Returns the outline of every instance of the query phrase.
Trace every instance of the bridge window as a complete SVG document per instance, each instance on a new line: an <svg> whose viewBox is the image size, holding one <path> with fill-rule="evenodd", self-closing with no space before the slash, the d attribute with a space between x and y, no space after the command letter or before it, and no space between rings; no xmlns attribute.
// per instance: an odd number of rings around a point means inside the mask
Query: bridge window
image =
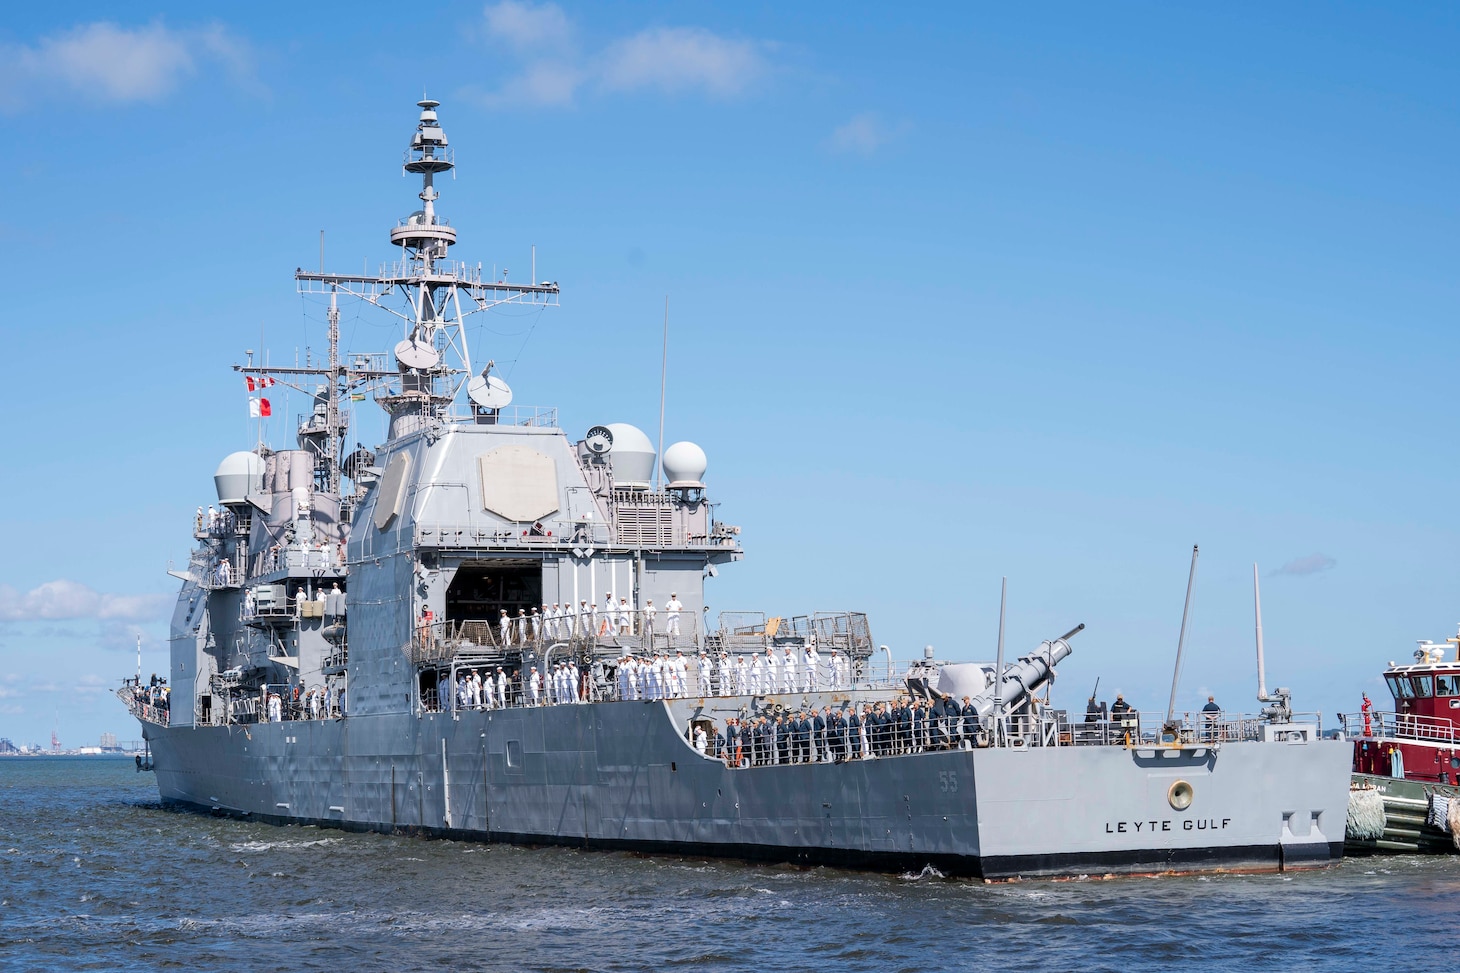
<svg viewBox="0 0 1460 973"><path fill-rule="evenodd" d="M1392 695L1397 699L1405 699L1412 698L1413 694L1413 690L1409 680L1407 678L1392 676L1387 676L1386 680L1388 684Z"/></svg>
<svg viewBox="0 0 1460 973"><path fill-rule="evenodd" d="M1450 675L1440 675L1436 677L1436 696L1460 696L1460 673Z"/></svg>
<svg viewBox="0 0 1460 973"><path fill-rule="evenodd" d="M1433 696L1433 677L1427 675L1411 677L1415 696L1421 698L1427 698Z"/></svg>

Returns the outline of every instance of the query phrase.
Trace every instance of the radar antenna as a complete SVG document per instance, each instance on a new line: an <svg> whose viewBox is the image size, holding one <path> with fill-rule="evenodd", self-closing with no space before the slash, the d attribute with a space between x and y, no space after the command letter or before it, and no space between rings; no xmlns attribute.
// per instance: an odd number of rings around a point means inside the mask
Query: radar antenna
<svg viewBox="0 0 1460 973"><path fill-rule="evenodd" d="M390 243L400 248L400 259L381 267L379 274L336 274L295 271L300 293L311 294L339 291L384 308L402 320L403 336L394 349L400 388L376 399L394 416L413 414L426 419L443 417L474 374L463 322L471 314L503 304L558 306L559 287L556 282L516 283L483 277L480 264L473 268L449 258L449 248L457 242L457 231L435 210L440 194L435 185L438 175L454 172L454 156L436 110L440 102L423 98L417 127L404 156L402 171L422 177L421 207L390 230ZM397 311L381 302L396 289L406 299L406 309Z"/></svg>
<svg viewBox="0 0 1460 973"><path fill-rule="evenodd" d="M501 405L487 406L466 387L473 372L463 321L471 314L505 304L544 307L558 307L559 285L552 281L516 283L483 275L481 264L471 267L447 256L457 239L456 230L436 212L436 176L454 171L454 156L436 111L440 103L423 98L417 126L403 157L403 172L421 176L420 209L400 221L389 232L390 242L400 248L400 259L381 266L378 273L337 274L296 269L297 289L301 295L329 297L329 354L327 364L284 367L254 365L251 354L247 365L234 365L236 371L276 377L280 383L315 398L316 410L299 429L299 439L322 459L317 471L321 487L339 495L342 477L355 478L341 454L348 425L348 402L363 401L369 392L390 413L392 438L424 423L446 417L463 391L479 408L500 409L512 399L505 382L489 374L493 364L471 383L481 383L481 395ZM347 365L339 355L339 296L356 297L401 319L403 336L394 348L394 369L384 354L351 354ZM390 307L386 300L396 291L403 300L401 309ZM324 379L323 387L311 387L306 378Z"/></svg>

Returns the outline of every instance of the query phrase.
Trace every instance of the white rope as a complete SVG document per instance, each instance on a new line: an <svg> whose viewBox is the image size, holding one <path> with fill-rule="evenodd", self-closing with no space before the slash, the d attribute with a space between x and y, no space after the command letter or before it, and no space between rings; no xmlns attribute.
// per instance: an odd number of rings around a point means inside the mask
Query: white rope
<svg viewBox="0 0 1460 973"><path fill-rule="evenodd" d="M1376 789L1351 789L1346 822L1346 836L1351 839L1374 840L1381 838L1387 825L1387 820L1382 797Z"/></svg>

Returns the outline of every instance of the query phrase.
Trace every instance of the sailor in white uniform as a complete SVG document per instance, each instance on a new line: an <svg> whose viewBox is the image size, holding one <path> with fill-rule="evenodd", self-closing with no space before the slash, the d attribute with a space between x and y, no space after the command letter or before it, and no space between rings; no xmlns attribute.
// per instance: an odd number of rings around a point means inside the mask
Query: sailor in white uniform
<svg viewBox="0 0 1460 973"><path fill-rule="evenodd" d="M784 657L782 665L782 692L791 693L797 691L798 681L798 667L796 658L789 646L784 649Z"/></svg>
<svg viewBox="0 0 1460 973"><path fill-rule="evenodd" d="M779 692L780 684L780 661L775 655L773 649L768 647L765 654L764 665L767 673L766 684L768 694Z"/></svg>
<svg viewBox="0 0 1460 973"><path fill-rule="evenodd" d="M508 677L502 667L498 667L496 675L497 702L500 708L507 708L508 704L508 686L509 682Z"/></svg>
<svg viewBox="0 0 1460 973"><path fill-rule="evenodd" d="M750 692L755 695L761 695L763 691L763 680L764 670L761 657L758 653L753 655L749 666Z"/></svg>
<svg viewBox="0 0 1460 973"><path fill-rule="evenodd" d="M499 638L501 647L508 647L511 643L511 622L506 609L499 609Z"/></svg>
<svg viewBox="0 0 1460 973"><path fill-rule="evenodd" d="M537 706L541 704L542 684L541 677L535 664L531 669L528 682L531 702L533 706Z"/></svg>
<svg viewBox="0 0 1460 973"><path fill-rule="evenodd" d="M619 601L618 626L618 631L620 635L632 635L633 613L626 598L621 597Z"/></svg>
<svg viewBox="0 0 1460 973"><path fill-rule="evenodd" d="M626 654L620 667L622 688L620 698L624 700L632 700L637 699L636 683L638 662L631 654Z"/></svg>
<svg viewBox="0 0 1460 973"><path fill-rule="evenodd" d="M672 661L674 676L674 696L683 697L688 694L688 681L687 676L688 664L681 649Z"/></svg>
<svg viewBox="0 0 1460 973"><path fill-rule="evenodd" d="M712 695L711 663L706 652L701 651L698 658L697 671L699 695L705 697Z"/></svg>
<svg viewBox="0 0 1460 973"><path fill-rule="evenodd" d="M648 599L643 610L643 634L651 636L655 633L655 621L656 609L652 599Z"/></svg>
<svg viewBox="0 0 1460 973"><path fill-rule="evenodd" d="M645 695L647 699L655 700L660 698L660 680L662 672L662 664L657 654L647 661L644 672L645 680Z"/></svg>
<svg viewBox="0 0 1460 973"><path fill-rule="evenodd" d="M680 635L680 614L683 610L683 606L677 597L677 593L672 592L670 599L665 606L666 634L672 637Z"/></svg>
<svg viewBox="0 0 1460 973"><path fill-rule="evenodd" d="M544 606L541 614L535 606L532 610L530 617L531 640L535 643L541 639L542 631L543 616L546 611L546 606Z"/></svg>
<svg viewBox="0 0 1460 973"><path fill-rule="evenodd" d="M616 613L612 593L606 593L604 603L603 616L595 630L600 637L613 634L615 627Z"/></svg>
<svg viewBox="0 0 1460 973"><path fill-rule="evenodd" d="M805 651L805 683L806 691L817 691L821 689L821 682L820 659L813 640L808 642Z"/></svg>
<svg viewBox="0 0 1460 973"><path fill-rule="evenodd" d="M746 695L750 693L749 678L749 668L743 655L736 656L736 678L737 692L742 695Z"/></svg>

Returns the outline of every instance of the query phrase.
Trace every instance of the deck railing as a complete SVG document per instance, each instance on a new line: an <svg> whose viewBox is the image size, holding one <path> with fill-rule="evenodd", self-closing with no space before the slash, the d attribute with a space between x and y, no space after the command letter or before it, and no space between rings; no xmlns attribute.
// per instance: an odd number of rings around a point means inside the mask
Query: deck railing
<svg viewBox="0 0 1460 973"><path fill-rule="evenodd" d="M169 725L170 715L170 693L154 687L143 687L129 683L116 691L117 695L134 717L141 721L164 726Z"/></svg>
<svg viewBox="0 0 1460 973"><path fill-rule="evenodd" d="M1355 739L1378 738L1408 739L1435 742L1449 743L1460 740L1460 724L1450 719L1389 712L1372 711L1367 714L1339 714L1339 719L1346 737Z"/></svg>

